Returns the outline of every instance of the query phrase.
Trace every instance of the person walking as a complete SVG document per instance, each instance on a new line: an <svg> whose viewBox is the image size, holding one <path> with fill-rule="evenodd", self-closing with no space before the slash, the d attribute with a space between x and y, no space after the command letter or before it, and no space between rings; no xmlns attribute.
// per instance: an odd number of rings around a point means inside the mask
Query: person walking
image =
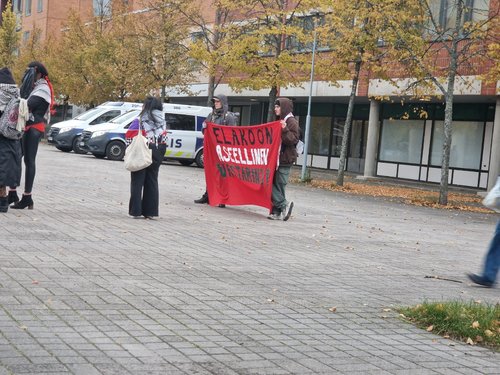
<svg viewBox="0 0 500 375"><path fill-rule="evenodd" d="M149 147L152 151L152 164L146 168L135 172L131 172L131 177L129 209L129 215L135 218L140 218L153 219L159 215L159 192L158 179L159 169L162 163L166 150L166 126L165 117L162 104L160 99L154 97L148 96L144 102L142 110L138 118L134 120L127 131L125 137L129 143L138 133L138 131L142 131L149 143Z"/></svg>
<svg viewBox="0 0 500 375"><path fill-rule="evenodd" d="M293 115L293 102L287 98L278 98L275 103L274 111L277 117L281 122L282 131L281 132L281 147L279 157L279 164L274 176L272 190L272 208L268 219L275 220L281 220L286 221L290 218L294 204L295 203L286 201L285 189L289 179L291 167L297 160L297 156L296 145L300 139L300 130L298 122Z"/></svg>
<svg viewBox="0 0 500 375"><path fill-rule="evenodd" d="M236 116L231 112L229 110L228 101L226 96L222 94L215 95L212 99L212 106L213 110L207 117L203 125L202 133L206 127L206 122L210 122L219 125L234 126L238 125ZM199 199L194 200L194 203L201 204L209 204L209 199L207 191L206 189L204 193ZM225 207L225 204L220 204L219 207Z"/></svg>
<svg viewBox="0 0 500 375"><path fill-rule="evenodd" d="M9 202L7 194L7 186L19 186L21 175L21 145L19 140L10 139L0 135L0 212L4 213L8 211L9 206ZM19 97L19 90L15 82L11 72L7 67L0 68L0 117L5 110L8 103L13 99Z"/></svg>
<svg viewBox="0 0 500 375"><path fill-rule="evenodd" d="M476 284L481 285L487 287L492 287L495 285L497 277L500 267L500 220L498 220L493 237L491 241L485 258L484 263L483 269L481 275L475 274L468 274L469 279Z"/></svg>
<svg viewBox="0 0 500 375"><path fill-rule="evenodd" d="M37 60L29 64L24 74L21 85L20 92L21 99L27 99L27 105L29 113L24 132L21 141L22 151L25 167L25 177L24 192L20 201L18 197L15 185L11 185L8 197L9 204L14 203L10 208L17 209L33 209L34 205L32 197L32 191L36 170L36 157L40 140L45 132L45 128L50 119L50 114L54 113L54 100L53 89L48 76L48 72L45 66Z"/></svg>

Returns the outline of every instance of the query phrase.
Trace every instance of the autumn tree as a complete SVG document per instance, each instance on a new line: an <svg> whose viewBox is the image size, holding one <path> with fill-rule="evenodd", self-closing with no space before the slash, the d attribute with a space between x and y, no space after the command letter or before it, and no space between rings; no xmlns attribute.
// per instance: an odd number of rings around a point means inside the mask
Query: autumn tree
<svg viewBox="0 0 500 375"><path fill-rule="evenodd" d="M304 31L304 22L309 20L308 16L315 2L307 0L294 1L280 0L265 1L259 0L218 0L219 8L232 13L239 22L234 21L220 25L220 30L225 34L226 50L221 63L230 67L231 75L228 76L228 81L233 90L252 89L269 89L269 109L267 117L268 121L274 119L274 103L281 87L302 86L307 79L307 73L310 66L310 56L300 49L312 43L312 33Z"/></svg>
<svg viewBox="0 0 500 375"><path fill-rule="evenodd" d="M452 142L453 126L453 110L455 87L458 79L467 84L467 79L462 76L478 74L478 68L484 65L489 56L488 51L494 55L496 48L494 42L498 43L498 34L493 34L488 30L492 20L498 19L499 13L498 0L491 0L491 4L497 4L488 9L490 1L484 0L472 2L465 0L445 0L445 7L441 7L439 1L425 0L412 0L418 8L414 13L422 15L424 22L416 23L413 27L419 29L420 33L410 38L398 28L399 18L387 16L387 26L396 36L395 44L402 54L400 61L408 70L408 76L414 77L410 89L416 88L422 93L443 98L445 108L444 116L439 203L445 205L448 201L448 187L450 160L450 151ZM484 66L494 67L499 65L492 63Z"/></svg>
<svg viewBox="0 0 500 375"><path fill-rule="evenodd" d="M325 16L324 24L318 29L319 41L329 51L321 54L317 64L318 74L333 83L347 79L351 81L351 85L347 112L343 132L338 173L336 181L337 185L343 186L347 156L349 135L351 127L355 100L360 79L377 78L387 79L392 65L386 62L399 59L399 52L394 48L393 37L387 30L387 23L386 18L388 14L399 20L399 30L407 33L411 31L406 24L415 22L415 16L410 2L403 7L398 1L376 0L339 0L334 2L326 1L321 1L321 9Z"/></svg>
<svg viewBox="0 0 500 375"><path fill-rule="evenodd" d="M146 0L142 2L147 11L137 15L135 21L137 25L136 38L133 48L129 50L129 54L134 54L142 71L141 78L147 88L157 91L165 101L166 87L175 88L182 92L189 93L188 84L192 79L196 66L190 56L188 47L189 21L186 16L179 16L178 10L182 8L186 15L195 10L192 1L152 0Z"/></svg>
<svg viewBox="0 0 500 375"><path fill-rule="evenodd" d="M69 98L72 103L86 105L95 105L108 100L135 100L142 99L147 91L141 78L142 70L133 51L137 43L136 21L135 16L122 1L115 0L110 5L109 10L101 12L89 20L83 20L77 12L71 12L61 39L57 42L57 53L59 57L57 67L60 79L61 89Z"/></svg>
<svg viewBox="0 0 500 375"><path fill-rule="evenodd" d="M20 38L20 34L17 30L17 21L16 16L12 10L12 5L10 1L6 5L5 9L2 13L2 22L0 26L0 66L6 66L12 69L12 68L17 57L16 53L19 47Z"/></svg>
<svg viewBox="0 0 500 375"><path fill-rule="evenodd" d="M203 14L199 7L197 12L183 12L190 21L192 26L193 34L193 40L190 46L190 55L199 62L206 72L208 76L207 105L210 106L216 88L232 68L231 61L226 59L234 40L227 38L239 38L236 32L229 34L225 31L225 27L235 20L235 12L228 8L224 8L219 1L213 1L213 6L215 10L214 19L212 20Z"/></svg>

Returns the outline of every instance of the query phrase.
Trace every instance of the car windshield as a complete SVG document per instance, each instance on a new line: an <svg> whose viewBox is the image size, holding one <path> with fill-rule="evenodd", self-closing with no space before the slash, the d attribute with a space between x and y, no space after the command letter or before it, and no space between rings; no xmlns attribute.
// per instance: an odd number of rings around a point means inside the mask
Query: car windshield
<svg viewBox="0 0 500 375"><path fill-rule="evenodd" d="M79 115L74 118L76 120L86 121L90 119L102 111L104 110L101 108L94 108Z"/></svg>
<svg viewBox="0 0 500 375"><path fill-rule="evenodd" d="M131 120L138 116L140 112L139 110L133 110L128 112L127 112L111 120L110 123L120 124Z"/></svg>

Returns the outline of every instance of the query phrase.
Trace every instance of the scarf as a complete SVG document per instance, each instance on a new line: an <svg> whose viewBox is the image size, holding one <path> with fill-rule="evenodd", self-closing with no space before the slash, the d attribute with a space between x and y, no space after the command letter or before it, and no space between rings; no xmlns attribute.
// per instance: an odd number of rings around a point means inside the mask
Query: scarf
<svg viewBox="0 0 500 375"><path fill-rule="evenodd" d="M146 133L146 137L151 141L157 141L155 142L161 141L161 137L165 134L166 130L166 126L165 119L163 111L158 110L154 110L151 112L152 118L151 118L149 113L144 113L141 118L141 125L143 129Z"/></svg>
<svg viewBox="0 0 500 375"><path fill-rule="evenodd" d="M44 78L42 78L35 82L33 90L30 94L30 96L36 96L40 97L46 101L49 105L49 107L52 103L51 94L50 89L47 82Z"/></svg>
<svg viewBox="0 0 500 375"><path fill-rule="evenodd" d="M0 112L4 111L6 106L9 102L10 100L19 96L19 91L16 84L0 84Z"/></svg>
<svg viewBox="0 0 500 375"><path fill-rule="evenodd" d="M29 97L33 96L37 96L45 100L49 105L48 109L44 116L48 124L50 121L50 111L52 104L52 96L50 88L48 82L44 78L40 78L39 80L35 82L34 87L29 96ZM33 120L32 118L29 119Z"/></svg>

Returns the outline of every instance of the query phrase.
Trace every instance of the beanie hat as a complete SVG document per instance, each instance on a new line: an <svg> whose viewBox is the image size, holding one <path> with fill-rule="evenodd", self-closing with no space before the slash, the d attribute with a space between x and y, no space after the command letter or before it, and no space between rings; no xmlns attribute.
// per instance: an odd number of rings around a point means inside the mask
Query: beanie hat
<svg viewBox="0 0 500 375"><path fill-rule="evenodd" d="M15 81L10 70L6 67L4 67L0 69L0 83L5 84L15 84Z"/></svg>

